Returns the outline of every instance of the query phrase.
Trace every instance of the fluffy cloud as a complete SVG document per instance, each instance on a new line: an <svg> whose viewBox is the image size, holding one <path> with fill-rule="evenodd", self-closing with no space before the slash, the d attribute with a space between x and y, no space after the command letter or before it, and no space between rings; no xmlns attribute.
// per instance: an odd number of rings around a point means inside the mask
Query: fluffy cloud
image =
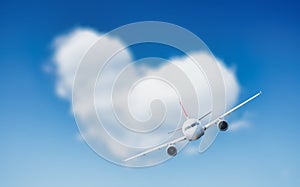
<svg viewBox="0 0 300 187"><path fill-rule="evenodd" d="M233 132L238 131L242 129L246 129L250 127L250 125L251 125L249 121L251 120L249 119L253 117L251 113L247 112L244 112L241 117L237 120L235 120L230 124L229 129L229 130Z"/></svg>
<svg viewBox="0 0 300 187"><path fill-rule="evenodd" d="M107 131L109 131L111 136L117 137L118 141L110 141L108 137L98 129L96 119L92 118L90 114L94 107L86 104L84 92L80 96L78 105L73 106L73 110L78 117L84 121L86 128L82 131L85 141L100 142L100 143L91 143L93 147L97 145L99 149L103 149L111 156L113 161L132 155L139 148L146 147L150 147L164 141L166 137L166 132L175 128L178 121L183 122L179 118L174 116L180 116L181 112L178 106L178 94L164 81L157 79L152 80L146 78L157 76L163 77L168 80L172 79L175 85L184 89L189 89L187 84L181 79L177 80L174 74L183 72L191 82L192 87L195 89L196 96L201 106L200 111L195 110L195 98L188 92L186 93L184 103L190 116L197 117L211 109L210 103L211 97L206 90L209 90L207 82L204 76L195 70L195 68L187 57L175 57L157 67L153 67L142 65L137 66L132 63L133 59L130 51L126 49L113 57L111 65L108 72L102 74L101 81L97 83L95 91L96 95L95 99L96 109L101 112L103 122ZM108 47L119 46L124 45L120 39L110 37L97 32L92 29L82 28L78 28L68 33L61 35L55 38L53 45L55 50L53 58L57 80L56 85L56 92L58 96L67 100L71 103L73 84L77 69L80 62L88 49L101 37ZM116 124L115 113L111 113L109 106L111 105L111 100L105 98L110 98L111 94L110 90L115 77L120 75L122 71L126 77L115 90L118 94L113 96L114 108L120 120L130 122L131 126L127 126L127 128L137 128L141 131L150 129L144 129L135 124L135 121L146 121L150 119L160 123L165 123L165 126L157 132L146 134L128 131ZM227 107L230 107L236 103L239 93L240 88L233 69L228 67L219 59L217 61L224 78L226 94ZM192 55L199 59L213 60L207 54L194 52ZM146 79L140 83L136 83L136 87L128 92L128 87L133 85L129 80L139 80L142 76ZM166 116L161 116L161 108L166 108L168 112ZM137 148L132 150L127 147L127 145L132 145ZM84 79L89 80L91 75L87 73ZM163 107L160 102L156 103L155 100L162 100L164 105ZM122 99L128 97L128 105ZM82 88L84 88L87 81L83 81ZM130 113L133 118L128 118L128 112ZM91 66L87 71L88 72L94 68ZM126 72L122 70L127 66Z"/></svg>
<svg viewBox="0 0 300 187"><path fill-rule="evenodd" d="M66 99L71 100L72 96L72 88L76 70L81 59L92 44L100 38L100 34L95 31L91 29L81 29L79 28L74 30L69 33L56 37L53 43L53 46L55 50L53 58L53 62L55 63L57 77L56 92L58 96Z"/></svg>

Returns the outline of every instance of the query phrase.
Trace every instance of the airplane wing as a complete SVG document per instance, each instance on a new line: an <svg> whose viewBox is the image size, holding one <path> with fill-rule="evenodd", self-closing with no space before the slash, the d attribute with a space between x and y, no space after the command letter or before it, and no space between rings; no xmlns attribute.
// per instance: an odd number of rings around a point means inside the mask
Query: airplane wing
<svg viewBox="0 0 300 187"><path fill-rule="evenodd" d="M205 130L206 129L217 123L218 121L226 116L231 114L233 112L247 103L257 97L262 94L261 90L260 92L248 99L236 106L228 111L221 115L217 118L214 120L213 120L204 126Z"/></svg>
<svg viewBox="0 0 300 187"><path fill-rule="evenodd" d="M133 159L147 154L154 151L158 150L171 144L174 144L181 141L186 140L186 137L184 136L181 137L174 140L160 145L149 149L143 152L139 153L124 160L126 162Z"/></svg>

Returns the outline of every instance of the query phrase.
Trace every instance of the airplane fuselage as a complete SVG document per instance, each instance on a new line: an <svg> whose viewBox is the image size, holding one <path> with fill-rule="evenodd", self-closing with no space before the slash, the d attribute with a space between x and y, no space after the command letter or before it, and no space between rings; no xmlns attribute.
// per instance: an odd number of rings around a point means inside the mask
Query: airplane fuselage
<svg viewBox="0 0 300 187"><path fill-rule="evenodd" d="M187 140L191 141L199 139L200 137L204 135L204 129L201 123L198 119L187 119L184 123L182 127L182 132L186 138Z"/></svg>

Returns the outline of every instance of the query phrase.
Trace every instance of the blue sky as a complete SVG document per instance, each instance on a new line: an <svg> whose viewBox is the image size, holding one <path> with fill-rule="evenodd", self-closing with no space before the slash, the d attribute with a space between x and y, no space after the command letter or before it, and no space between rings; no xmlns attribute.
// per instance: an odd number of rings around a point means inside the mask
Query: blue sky
<svg viewBox="0 0 300 187"><path fill-rule="evenodd" d="M300 88L298 83L300 79L299 70L300 53L298 45L300 41L299 5L296 1L248 2L221 1L193 2L163 2L158 1L146 2L99 2L95 1L73 2L52 1L48 2L33 1L24 3L16 1L1 1L0 6L0 43L1 47L0 58L1 71L0 80L1 84L0 101L0 145L1 149L0 160L0 186L73 186L154 186L171 185L178 186L187 185L222 186L299 186L300 156L298 114ZM253 111L256 115L251 121L251 127L235 133L220 133L212 147L202 155L180 155L161 165L143 169L124 168L110 163L100 158L85 144L75 139L78 131L74 118L70 113L69 103L57 97L55 93L55 77L42 71L43 64L48 63L53 51L51 44L54 38L59 34L67 32L79 26L90 27L102 32L106 32L119 26L133 22L147 20L165 21L185 27L200 37L209 47L211 51L228 65L236 67L237 77L242 87L240 99L245 98L261 89L265 94L234 115L239 116L245 110Z"/></svg>

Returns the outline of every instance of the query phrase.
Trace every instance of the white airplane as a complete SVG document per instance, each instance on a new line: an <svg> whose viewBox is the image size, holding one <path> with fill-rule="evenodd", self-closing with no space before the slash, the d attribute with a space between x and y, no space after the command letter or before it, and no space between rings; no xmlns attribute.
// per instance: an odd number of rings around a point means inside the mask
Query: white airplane
<svg viewBox="0 0 300 187"><path fill-rule="evenodd" d="M201 120L207 116L212 112L209 112L200 118L198 119L193 119L189 118L181 102L180 103L182 109L184 114L187 119L183 124L181 128L172 131L168 133L171 133L180 130L182 131L183 135L182 137L178 138L166 143L160 145L149 149L145 151L130 157L124 160L126 162L149 153L160 149L167 146L166 151L168 155L173 157L177 155L177 149L175 146L176 143L186 140L190 141L194 141L197 140L204 135L206 130L214 125L218 125L219 130L222 131L226 131L228 128L228 124L224 119L224 117L230 114L250 101L262 94L261 90L260 92L251 97L233 108L203 126L201 126Z"/></svg>

